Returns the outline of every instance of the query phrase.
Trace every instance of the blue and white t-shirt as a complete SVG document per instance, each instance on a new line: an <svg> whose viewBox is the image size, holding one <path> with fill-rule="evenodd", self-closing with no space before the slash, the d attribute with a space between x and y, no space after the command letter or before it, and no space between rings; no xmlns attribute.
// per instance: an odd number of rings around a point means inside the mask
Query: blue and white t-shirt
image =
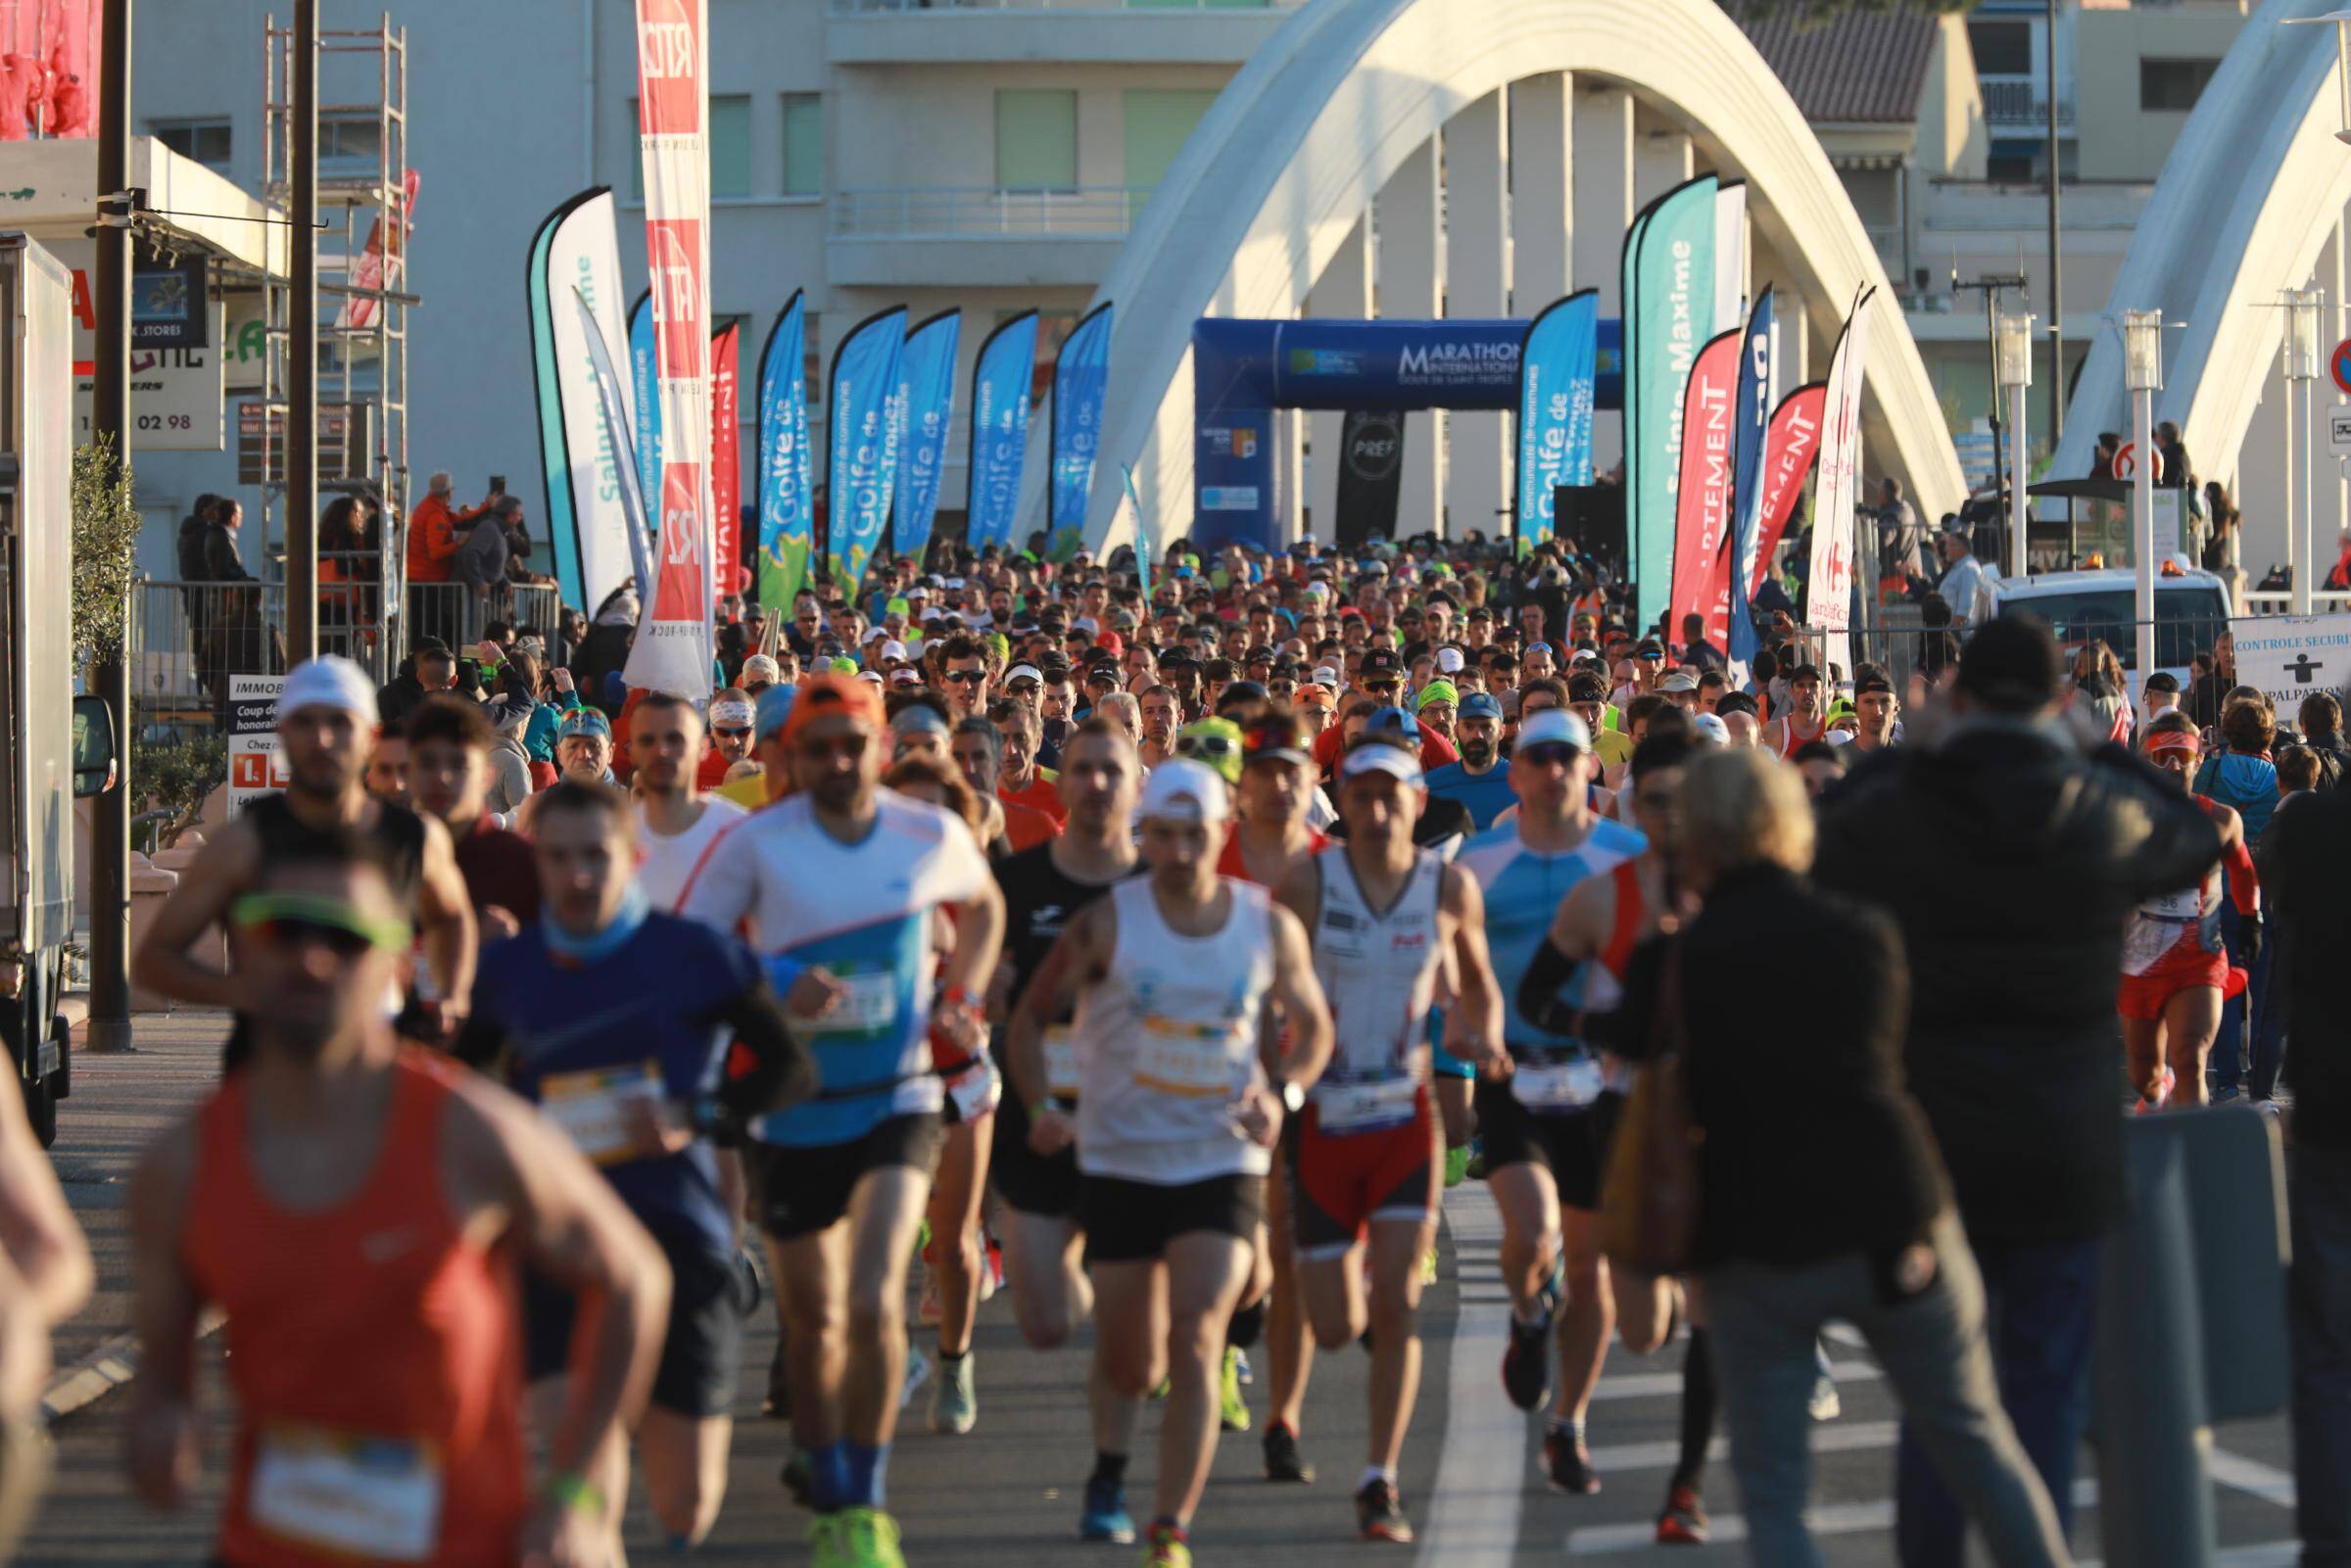
<svg viewBox="0 0 2351 1568"><path fill-rule="evenodd" d="M843 844L816 823L810 797L794 794L745 818L714 845L681 898L680 914L730 928L744 922L757 951L827 971L844 989L837 1005L820 1020L794 1022L815 1057L822 1078L818 1098L763 1118L753 1129L760 1141L791 1147L818 1147L853 1141L891 1116L942 1110L944 1091L930 1067L927 1039L936 966L934 927L939 907L979 895L991 877L985 858L962 821L944 810L885 790L877 794L877 817L860 841Z"/></svg>
<svg viewBox="0 0 2351 1568"><path fill-rule="evenodd" d="M1540 947L1563 897L1584 879L1602 875L1647 850L1646 836L1629 827L1603 819L1594 821L1589 833L1575 849L1559 854L1541 854L1524 845L1514 822L1482 833L1463 846L1456 862L1477 879L1484 895L1487 938L1505 1005L1506 1040L1513 1055L1522 1056L1530 1051L1578 1050L1581 1042L1535 1027L1520 1015L1516 989ZM1577 985L1594 966L1586 966L1577 972Z"/></svg>

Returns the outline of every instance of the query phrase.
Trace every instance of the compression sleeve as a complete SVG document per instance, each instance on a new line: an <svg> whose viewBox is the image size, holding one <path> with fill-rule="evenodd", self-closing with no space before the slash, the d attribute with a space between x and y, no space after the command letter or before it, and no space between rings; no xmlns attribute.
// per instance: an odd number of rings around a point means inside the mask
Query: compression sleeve
<svg viewBox="0 0 2351 1568"><path fill-rule="evenodd" d="M1558 993L1573 974L1579 962L1561 951L1548 934L1531 958L1515 998L1520 1016L1531 1025L1551 1034L1573 1035L1577 1029L1578 1010L1562 1001Z"/></svg>
<svg viewBox="0 0 2351 1568"><path fill-rule="evenodd" d="M726 1116L716 1138L723 1147L741 1143L746 1125L762 1117L811 1097L818 1087L818 1071L812 1056L791 1029L778 995L763 979L736 995L719 1010L716 1017L734 1030L737 1038L716 1095Z"/></svg>
<svg viewBox="0 0 2351 1568"><path fill-rule="evenodd" d="M2230 894L2239 914L2248 917L2256 917L2261 913L2260 883L2251 852L2241 838L2224 852L2223 859Z"/></svg>

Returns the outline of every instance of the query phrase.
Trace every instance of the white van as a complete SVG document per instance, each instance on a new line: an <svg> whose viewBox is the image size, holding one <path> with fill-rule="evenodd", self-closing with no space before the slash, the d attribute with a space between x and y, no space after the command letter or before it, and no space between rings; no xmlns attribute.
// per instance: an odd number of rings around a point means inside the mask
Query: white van
<svg viewBox="0 0 2351 1568"><path fill-rule="evenodd" d="M2128 569L2088 569L2046 573L1991 584L1996 613L2027 612L2047 620L2069 659L2091 640L2105 640L2124 666L2134 706L2137 705L2142 676L2136 669L2135 573ZM2211 573L2169 562L2155 580L2156 630L2155 658L2157 668L2178 678L2183 691L2190 686L2194 654L2209 650L2231 625L2230 601L2224 580Z"/></svg>

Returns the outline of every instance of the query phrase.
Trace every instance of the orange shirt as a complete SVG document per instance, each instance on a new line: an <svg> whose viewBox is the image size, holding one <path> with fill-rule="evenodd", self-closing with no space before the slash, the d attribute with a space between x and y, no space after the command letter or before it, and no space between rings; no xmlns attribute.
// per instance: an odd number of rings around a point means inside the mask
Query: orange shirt
<svg viewBox="0 0 2351 1568"><path fill-rule="evenodd" d="M1015 853L1026 851L1058 835L1061 826L1056 820L1033 807L1009 798L1000 798L999 803L1005 819L1005 839Z"/></svg>
<svg viewBox="0 0 2351 1568"><path fill-rule="evenodd" d="M1067 812L1058 795L1057 784L1044 769L1035 769L1031 784L1016 791L999 786L997 797L1009 807L1017 804L1041 813L1051 818L1057 830L1066 823Z"/></svg>

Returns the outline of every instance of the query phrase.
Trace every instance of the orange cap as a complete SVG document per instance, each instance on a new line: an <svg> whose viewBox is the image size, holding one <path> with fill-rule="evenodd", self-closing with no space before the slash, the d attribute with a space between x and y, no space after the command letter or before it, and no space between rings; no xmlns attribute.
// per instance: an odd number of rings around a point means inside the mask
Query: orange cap
<svg viewBox="0 0 2351 1568"><path fill-rule="evenodd" d="M800 733L816 719L840 715L861 721L869 728L879 730L885 724L885 706L879 686L863 680L832 674L808 676L798 683L792 706L783 728L786 744L795 743Z"/></svg>

